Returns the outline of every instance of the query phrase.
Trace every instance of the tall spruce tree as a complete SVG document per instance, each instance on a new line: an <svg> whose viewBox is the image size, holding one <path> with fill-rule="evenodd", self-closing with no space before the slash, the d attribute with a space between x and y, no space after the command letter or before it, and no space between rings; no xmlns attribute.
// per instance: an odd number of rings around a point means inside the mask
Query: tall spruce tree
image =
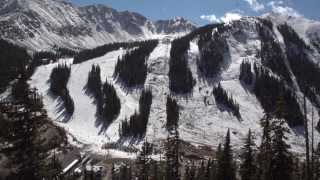
<svg viewBox="0 0 320 180"><path fill-rule="evenodd" d="M167 138L166 151L166 180L180 180L181 176L180 175L180 165L181 167L180 160L180 147L179 149L180 143L179 133L176 125L175 127L172 134Z"/></svg>
<svg viewBox="0 0 320 180"><path fill-rule="evenodd" d="M236 170L235 163L233 159L233 155L232 148L230 142L231 142L230 137L230 131L229 128L226 136L224 145L222 153L218 160L218 166L217 179L222 180L236 180Z"/></svg>
<svg viewBox="0 0 320 180"><path fill-rule="evenodd" d="M102 89L102 85L100 71L100 66L98 65L92 65L91 71L89 72L88 79L86 87L88 92L89 93L95 98L95 102L97 107L97 113L98 115L102 115L103 109L103 102Z"/></svg>
<svg viewBox="0 0 320 180"><path fill-rule="evenodd" d="M272 151L271 146L272 141L271 140L271 118L269 114L267 114L262 118L261 123L261 125L263 129L263 133L261 143L259 148L258 161L258 173L259 179L264 180L270 180L271 178L272 171L271 166Z"/></svg>
<svg viewBox="0 0 320 180"><path fill-rule="evenodd" d="M320 176L320 143L319 143L315 151L314 158L313 156L314 160L314 164L313 175L313 179L315 180L319 180Z"/></svg>
<svg viewBox="0 0 320 180"><path fill-rule="evenodd" d="M141 151L138 157L137 164L138 162L139 171L139 175L138 180L148 180L150 168L150 164L151 158L150 160L149 156L152 152L152 147L150 143L149 144L146 138L145 140L142 147Z"/></svg>
<svg viewBox="0 0 320 180"><path fill-rule="evenodd" d="M290 147L291 146L286 143L287 138L285 134L289 132L289 129L285 127L285 123L287 123L282 119L275 119L272 123L273 128L272 145L272 158L271 163L272 179L275 180L281 180L285 179L287 180L291 180L292 178L293 161L291 152L289 151Z"/></svg>
<svg viewBox="0 0 320 180"><path fill-rule="evenodd" d="M245 141L244 148L243 146L241 156L241 161L240 170L241 180L254 180L256 179L256 175L257 167L255 161L255 156L254 149L255 147L254 138L252 134L250 128L247 137Z"/></svg>
<svg viewBox="0 0 320 180"><path fill-rule="evenodd" d="M272 178L275 180L285 179L290 180L292 179L293 161L291 152L289 151L290 147L291 146L286 143L287 138L286 133L289 133L289 129L285 126L287 122L283 119L278 118L274 118L271 123L272 131L271 139L272 141L271 146L272 144L272 153L271 164ZM273 115L275 117L285 117L287 112L285 109L286 108L285 103L285 99L281 96L280 96L276 103L276 109ZM310 170L307 170L309 175Z"/></svg>
<svg viewBox="0 0 320 180"><path fill-rule="evenodd" d="M170 131L171 130L176 126L178 125L179 113L179 107L176 100L172 98L169 96L167 96L166 110L167 116L166 128Z"/></svg>
<svg viewBox="0 0 320 180"><path fill-rule="evenodd" d="M103 87L103 101L104 99L103 112L104 124L107 125L108 125L114 121L118 116L120 112L121 107L121 103L116 91L113 85L109 84L107 80L106 81Z"/></svg>

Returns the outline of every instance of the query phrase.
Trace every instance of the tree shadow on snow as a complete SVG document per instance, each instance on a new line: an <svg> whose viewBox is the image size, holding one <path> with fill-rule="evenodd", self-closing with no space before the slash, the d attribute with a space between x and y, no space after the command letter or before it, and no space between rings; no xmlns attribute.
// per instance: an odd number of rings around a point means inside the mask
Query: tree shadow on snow
<svg viewBox="0 0 320 180"><path fill-rule="evenodd" d="M66 123L71 119L72 115L73 114L68 113L65 108L64 102L61 98L60 96L55 95L49 90L48 89L47 95L52 99L56 100L58 102L55 108L55 113L60 115L56 118L59 120L64 123Z"/></svg>

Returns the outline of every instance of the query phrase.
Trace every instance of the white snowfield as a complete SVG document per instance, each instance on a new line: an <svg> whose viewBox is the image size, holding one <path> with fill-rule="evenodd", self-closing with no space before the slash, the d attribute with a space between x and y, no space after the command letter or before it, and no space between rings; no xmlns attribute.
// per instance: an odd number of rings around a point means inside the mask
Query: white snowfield
<svg viewBox="0 0 320 180"><path fill-rule="evenodd" d="M227 40L230 51L230 56L226 57L226 64L220 77L214 81L219 82L229 92L240 105L241 120L239 120L229 112L218 107L212 94L213 85L205 82L198 79L196 61L199 56L199 51L196 39L190 43L190 49L188 52L189 65L194 77L197 81L193 91L193 95L189 98L176 97L181 108L179 124L179 132L182 139L196 145L206 145L215 148L221 143L223 143L227 130L230 129L231 133L231 142L235 149L239 150L242 146L247 133L250 127L256 137L256 143L259 144L262 131L260 124L260 120L264 116L264 112L258 100L248 87L243 86L239 81L240 67L241 62L246 59L252 62L260 62L256 55L260 49L261 43L257 33L254 27L255 22L254 18L243 18L242 21L246 21L250 23L243 29L243 36L246 37L246 41L241 41L241 38L229 34ZM64 62L71 63L73 59L62 59L57 63L47 65L38 67L30 81L31 86L36 87L44 97L44 104L50 118L60 126L65 128L68 132L80 142L86 145L88 151L104 154L107 152L101 148L103 144L111 142L116 142L119 138L118 128L121 121L133 114L135 110L138 110L138 102L140 94L138 90L132 93L127 93L113 80L112 76L117 58L125 52L124 50L117 50L95 59L71 66L72 71L68 86L70 94L74 101L75 106L75 110L74 114L68 122L63 123L57 108L59 101L48 95L49 83L48 81L52 68L58 64ZM153 95L153 101L146 135L148 140L152 142L158 142L167 138L168 133L165 128L166 118L166 98L169 93L170 95L168 74L169 70L169 66L168 62L170 57L171 41L175 36L163 37L159 44L151 54L147 62L148 66L148 74L145 87L152 89ZM110 126L105 132L100 132L101 127L97 126L95 117L96 107L92 99L85 92L84 88L87 81L88 74L93 64L100 65L101 71L101 78L104 82L106 78L114 85L121 100L121 111L119 116ZM304 153L304 136L302 128L291 129L288 135L290 144L293 152L300 153ZM118 156L134 158L136 156L114 150L110 152ZM311 104L308 100L308 117L311 121ZM319 133L315 130L315 145L320 139ZM315 124L319 118L315 112ZM278 39L282 36L277 32ZM301 97L300 104L302 105Z"/></svg>

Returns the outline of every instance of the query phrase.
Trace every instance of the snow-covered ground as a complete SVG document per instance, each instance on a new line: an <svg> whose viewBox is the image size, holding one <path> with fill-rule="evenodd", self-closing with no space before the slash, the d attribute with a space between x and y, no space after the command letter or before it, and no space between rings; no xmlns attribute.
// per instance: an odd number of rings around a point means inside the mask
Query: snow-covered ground
<svg viewBox="0 0 320 180"><path fill-rule="evenodd" d="M125 50L117 50L95 59L71 66L72 71L68 86L70 94L74 101L75 105L75 110L74 114L69 121L64 123L57 109L59 101L48 95L49 84L48 82L51 71L57 64L62 62L71 63L73 59L62 59L57 63L47 65L38 67L30 81L31 86L36 87L44 97L44 104L49 116L60 126L65 128L68 132L80 142L86 145L88 151L92 151L102 154L111 153L108 151L101 149L102 145L109 142L115 142L119 139L118 128L120 122L131 115L138 109L139 91L127 93L113 80L112 76L117 58L123 54ZM181 113L179 123L179 132L182 139L196 145L206 145L214 147L223 142L227 129L232 130L231 139L232 143L236 149L240 148L247 133L250 127L256 137L258 145L262 134L261 129L260 120L263 116L264 112L258 100L248 87L243 86L239 81L240 67L241 62L246 59L252 62L260 62L256 55L260 49L261 43L254 28L243 29L246 41L240 39L231 35L228 36L227 41L229 46L230 54L227 58L223 72L217 82L220 81L224 89L233 96L240 106L241 120L239 120L230 113L218 107L212 95L212 91L213 85L200 80L197 75L197 68L196 61L199 56L199 51L196 40L190 42L190 49L188 52L189 65L197 83L194 88L193 95L189 98L176 97L181 108ZM153 95L153 101L146 135L148 140L152 142L157 142L166 138L168 134L165 128L166 116L166 98L169 93L170 95L168 78L170 53L172 36L158 36L161 40L159 44L151 54L148 60L148 74L145 87L152 89ZM119 116L110 126L106 131L101 132L101 127L97 126L95 117L96 107L92 99L85 92L84 88L86 84L88 74L93 64L100 65L101 71L101 78L104 82L106 79L114 85L121 100L121 111ZM295 129L291 129L288 142L290 143L294 152L304 153L304 137L299 127ZM117 156L124 156L134 158L135 155L123 153L116 150L110 152ZM311 120L311 104L308 100L308 116ZM276 35L281 44L283 42L280 33L276 32ZM316 131L316 142L319 142L320 135ZM319 119L317 113L315 113L315 119ZM255 22L253 21L251 25L253 28Z"/></svg>
<svg viewBox="0 0 320 180"><path fill-rule="evenodd" d="M39 92L43 95L45 108L48 112L49 117L53 119L58 125L63 127L79 141L85 144L96 145L99 149L105 143L112 141L116 141L118 137L118 129L120 121L134 113L134 112L138 107L138 100L137 98L125 93L116 83L114 83L112 78L113 72L117 58L123 54L125 50L119 50L108 53L104 56L80 64L72 65L71 68L71 75L68 83L68 87L70 94L74 101L75 107L74 113L70 120L64 123L64 118L58 108L59 100L52 98L49 94L49 82L48 82L52 69L59 63L65 63L63 62L71 63L73 59L61 59L59 62L39 67L34 74L29 82L32 86L37 88ZM101 78L104 82L107 79L115 84L115 87L120 98L122 106L120 114L117 120L113 122L106 132L100 132L101 127L97 125L95 114L96 112L96 107L93 101L95 100L87 95L84 88L87 82L88 74L93 64L100 65L101 71Z"/></svg>

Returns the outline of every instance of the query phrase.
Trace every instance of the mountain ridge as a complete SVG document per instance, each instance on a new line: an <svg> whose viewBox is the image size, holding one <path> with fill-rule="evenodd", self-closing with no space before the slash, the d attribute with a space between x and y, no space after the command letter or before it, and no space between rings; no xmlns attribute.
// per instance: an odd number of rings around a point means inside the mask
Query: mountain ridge
<svg viewBox="0 0 320 180"><path fill-rule="evenodd" d="M319 72L319 54L315 51L305 49L301 39L297 38L289 38L294 34L288 34L281 28L297 29L302 23L306 26L303 31L296 31L299 37L310 38L304 34L313 25L307 20L301 19L299 24L295 23L298 19L291 19L287 22L285 17L280 17L278 21L270 22L274 17L263 18L259 17L245 17L231 23L209 26L194 31L187 35L187 39L173 35L165 37L159 40L159 45L155 48L146 61L148 69L147 76L143 88L152 90L153 100L151 107L149 120L147 124L146 138L153 142L158 142L166 139L168 132L166 128L166 99L168 94L177 100L180 109L179 132L181 139L196 145L203 145L215 147L222 141L227 129L231 131L232 143L235 149L239 149L248 130L250 127L258 142L262 134L261 130L260 121L266 113L270 113L274 111L276 101L281 95L281 89L285 95L285 113L289 112L293 116L279 116L287 121L286 125L290 130L288 142L292 147L292 151L303 154L304 148L304 135L301 129L301 116L303 104L303 95L307 93L301 89L308 83L306 87L311 87L318 80L314 78L309 80L299 74L302 70L300 66L304 68L304 72ZM75 101L75 114L68 123L59 122L60 115L56 113L55 106L57 101L44 95L44 103L50 117L58 120L57 124L67 129L75 137L86 144L90 144L89 150L99 153L104 151L100 147L108 143L115 143L120 139L119 128L122 122L138 111L140 88L129 92L115 79L113 74L118 58L123 56L127 51L120 49L108 53L103 56L95 58L76 64L72 64L73 59L62 59L57 63L39 67L30 81L31 86L38 88L41 94L47 94L47 78L51 68L65 62L71 65L71 80L68 86L71 95ZM114 86L121 101L121 111L118 118L101 134L100 127L95 126L95 115L96 109L90 98L82 90L86 82L86 73L93 64L101 66L101 80L107 79ZM193 80L191 93L187 95L171 92L169 85L171 80L169 76L170 62L174 58L186 62ZM209 64L208 67L218 67L212 78L200 73L199 64L200 60L204 62L217 60L215 64ZM246 72L241 70L244 62L250 62L250 72L253 77L248 85L240 79L240 74ZM308 113L308 120L312 119L311 108L318 109L319 99L308 95L307 99ZM302 46L298 52L304 58L299 66L296 66L295 61L289 52L297 45ZM213 89L219 85L226 93L232 105L228 106L218 95L214 95ZM231 110L232 106L239 112L241 119L234 115ZM315 131L316 138L315 142L319 141L319 132ZM305 42L311 49L316 48L307 41ZM318 119L319 115L315 113L313 118ZM298 119L291 119L296 114ZM178 57L173 57L174 54L179 54ZM174 41L176 47L172 49ZM318 63L311 64L312 60ZM208 74L213 69L209 68ZM176 42L177 38L182 40ZM271 105L268 99L272 100Z"/></svg>
<svg viewBox="0 0 320 180"><path fill-rule="evenodd" d="M114 42L137 40L149 39L160 34L177 33L185 33L195 29L196 25L182 18L173 20L151 21L139 13L127 11L118 11L107 6L101 5L76 6L69 2L61 0L62 1L33 0L29 1L21 0L12 0L10 1L3 1L0 11L0 34L3 38L32 49L38 49L42 50L49 49L55 46L71 48L84 48L93 47L104 44Z"/></svg>

